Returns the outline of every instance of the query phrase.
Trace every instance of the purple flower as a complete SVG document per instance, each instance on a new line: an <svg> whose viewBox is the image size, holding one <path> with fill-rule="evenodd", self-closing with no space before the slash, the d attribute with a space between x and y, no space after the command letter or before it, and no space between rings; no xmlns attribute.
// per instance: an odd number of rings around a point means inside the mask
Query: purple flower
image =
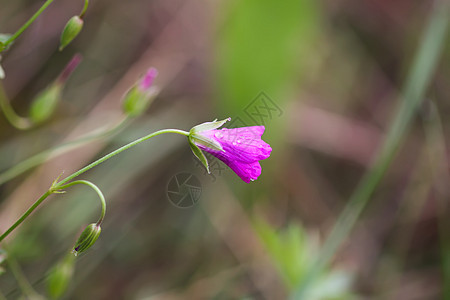
<svg viewBox="0 0 450 300"><path fill-rule="evenodd" d="M263 141L261 137L265 130L265 126L255 126L230 129L225 128L218 130L216 129L224 124L227 120L222 121L205 123L195 127L191 131L191 136L192 142L202 150L208 152L222 161L232 169L244 182L248 183L257 179L261 173L261 167L259 161L268 158L272 150L269 144ZM201 126L204 126L204 131ZM198 156L193 149L194 153Z"/></svg>

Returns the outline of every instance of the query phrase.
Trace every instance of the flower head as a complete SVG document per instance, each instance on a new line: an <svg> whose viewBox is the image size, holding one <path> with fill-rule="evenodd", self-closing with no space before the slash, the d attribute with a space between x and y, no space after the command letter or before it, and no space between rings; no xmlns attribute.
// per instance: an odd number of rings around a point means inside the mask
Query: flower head
<svg viewBox="0 0 450 300"><path fill-rule="evenodd" d="M259 161L268 158L272 150L269 144L263 141L261 137L265 130L265 126L253 126L229 129L225 128L221 129L217 129L230 119L205 123L197 126L191 130L190 134L191 148L193 143L200 149L207 152L221 160L233 170L244 182L248 183L257 179L261 173L261 167ZM193 148L194 153L203 163L203 160Z"/></svg>

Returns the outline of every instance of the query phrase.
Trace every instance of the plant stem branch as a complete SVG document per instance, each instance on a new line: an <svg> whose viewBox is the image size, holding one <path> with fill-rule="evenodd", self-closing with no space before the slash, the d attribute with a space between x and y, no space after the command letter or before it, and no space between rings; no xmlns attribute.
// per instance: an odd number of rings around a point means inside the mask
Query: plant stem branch
<svg viewBox="0 0 450 300"><path fill-rule="evenodd" d="M99 188L94 184L91 182L84 180L78 180L69 183L65 185L59 186L59 189L62 190L77 184L83 184L88 186L92 188L96 192L100 199L101 203L101 214L98 221L97 220L97 225L100 226L105 216L106 210L106 202L103 194Z"/></svg>
<svg viewBox="0 0 450 300"><path fill-rule="evenodd" d="M62 188L68 182L78 176L93 168L101 163L126 150L136 145L153 137L166 133L174 133L186 136L189 136L189 132L184 131L176 129L163 129L165 130L160 130L143 137L127 144L95 161L87 166L77 171L65 178L59 182L53 184L51 188L38 199L17 221L4 233L0 237L0 242L4 239L18 226L45 200L49 195Z"/></svg>
<svg viewBox="0 0 450 300"><path fill-rule="evenodd" d="M2 85L0 83L0 109L3 111L6 118L9 122L12 125L16 128L21 130L25 130L31 128L33 125L31 121L27 118L20 117L14 110L9 102L5 93Z"/></svg>

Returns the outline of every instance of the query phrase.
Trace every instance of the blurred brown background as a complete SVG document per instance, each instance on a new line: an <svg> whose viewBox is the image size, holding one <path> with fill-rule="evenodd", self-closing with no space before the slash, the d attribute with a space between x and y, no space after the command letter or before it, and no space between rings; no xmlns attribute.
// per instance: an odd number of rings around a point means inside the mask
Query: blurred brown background
<svg viewBox="0 0 450 300"><path fill-rule="evenodd" d="M82 33L62 52L58 51L60 33L68 19L82 10L83 1L56 0L2 57L6 77L1 84L17 113L25 117L35 95L53 81L76 52L84 58L65 86L62 100L51 120L26 132L15 129L1 116L0 121L0 168L4 171L32 155L96 130L105 130L122 119L121 96L151 65L160 71L155 84L162 90L146 114L130 122L120 133L93 142L56 157L0 186L0 231L6 230L49 186L62 171L65 176L130 141L165 127L187 130L201 122L232 117L235 126L266 125L264 139L274 148L270 158L261 162L263 170L259 179L247 185L217 160L209 176L194 158L183 136L159 136L108 161L81 176L101 187L109 204L102 234L95 246L76 259L74 277L62 299L285 299L298 287L359 180L367 170L390 125L428 18L434 1L396 1L374 0L355 1L259 0L234 1L171 0L91 1ZM397 156L355 228L320 279L308 299L440 299L444 298L444 257L450 257L441 220L448 219L448 167L447 154L449 98L450 52L447 38L437 70L433 76L423 105ZM10 250L35 290L46 296L48 271L69 252L82 228L97 218L99 207L95 194L85 187L73 187L67 194L51 196L9 239ZM203 190L197 204L189 208L174 207L167 195L169 181L181 171L197 177ZM0 32L13 33L44 3L34 0L0 1ZM8 267L0 279L0 289L7 299L18 299L22 293Z"/></svg>

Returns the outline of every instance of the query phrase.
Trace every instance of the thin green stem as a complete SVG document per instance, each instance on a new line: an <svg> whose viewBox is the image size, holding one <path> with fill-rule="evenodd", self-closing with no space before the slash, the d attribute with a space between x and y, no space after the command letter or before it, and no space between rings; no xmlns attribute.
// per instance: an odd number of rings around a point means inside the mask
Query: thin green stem
<svg viewBox="0 0 450 300"><path fill-rule="evenodd" d="M3 44L6 46L7 46L13 42L29 27L44 10L55 0L47 0L35 14L18 30Z"/></svg>
<svg viewBox="0 0 450 300"><path fill-rule="evenodd" d="M324 245L318 259L311 269L298 289L292 296L296 299L303 299L307 293L311 285L329 263L336 252L348 236L374 191L386 172L404 138L408 131L411 121L423 99L439 58L446 35L449 16L449 5L447 1L437 1L432 10L430 19L414 61L412 69L406 83L402 97L402 102L384 143L371 168L362 179L339 218Z"/></svg>
<svg viewBox="0 0 450 300"><path fill-rule="evenodd" d="M100 199L101 203L101 214L98 221L97 220L97 225L100 226L105 216L106 210L106 202L103 194L99 188L94 184L91 182L84 180L78 180L69 183L65 185L59 186L58 189L61 190L65 189L74 185L81 184L82 184L86 185L92 188L96 192Z"/></svg>
<svg viewBox="0 0 450 300"><path fill-rule="evenodd" d="M186 136L189 136L189 132L184 131L176 129L164 129L150 134L134 141L108 154L97 160L85 167L75 172L57 183L54 183L51 188L38 199L17 221L4 233L0 237L0 242L4 239L18 226L45 200L49 195L60 189L64 186L64 184L87 171L118 154L136 145L153 137L166 133L174 133Z"/></svg>
<svg viewBox="0 0 450 300"><path fill-rule="evenodd" d="M166 133L174 133L189 136L189 133L185 131L174 129L165 129L153 133L136 140L106 155L90 164L74 173L65 178L55 185L55 189L62 185L66 183L76 177L82 174L103 162L124 151L136 145L153 137Z"/></svg>
<svg viewBox="0 0 450 300"><path fill-rule="evenodd" d="M63 143L53 148L45 150L15 165L9 169L1 173L0 174L0 185L16 177L50 159L82 146L90 142L113 135L120 131L127 123L130 118L127 117L122 119L119 123L112 128L100 133L94 133L81 138L80 139Z"/></svg>
<svg viewBox="0 0 450 300"><path fill-rule="evenodd" d="M82 19L83 19L84 16L87 10L89 3L89 1L87 0L85 0L84 6L82 11L79 16L81 20Z"/></svg>
<svg viewBox="0 0 450 300"><path fill-rule="evenodd" d="M2 85L0 83L0 109L3 111L6 118L9 122L12 125L16 128L21 130L25 130L31 128L33 124L32 123L28 118L25 118L21 117L15 112L7 98Z"/></svg>
<svg viewBox="0 0 450 300"><path fill-rule="evenodd" d="M18 219L11 227L7 229L7 231L3 233L0 237L0 242L5 238L18 226L38 207L51 193L50 191L47 191Z"/></svg>

